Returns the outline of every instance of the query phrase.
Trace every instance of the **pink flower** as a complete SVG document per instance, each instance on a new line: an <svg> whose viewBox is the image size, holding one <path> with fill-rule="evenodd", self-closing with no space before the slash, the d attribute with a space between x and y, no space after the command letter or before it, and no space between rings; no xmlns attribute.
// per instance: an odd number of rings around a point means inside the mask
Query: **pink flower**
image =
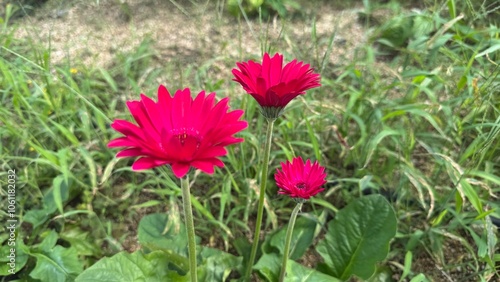
<svg viewBox="0 0 500 282"><path fill-rule="evenodd" d="M299 95L305 94L305 90L321 86L320 82L320 74L314 73L310 65L299 62L296 59L290 62L283 67L283 55L277 53L271 59L268 53L265 53L262 64L252 61L237 63L239 70L235 68L231 71L235 77L233 80L241 84L245 91L252 95L264 110L271 110L265 108L274 108L277 115L273 118L277 118L282 109L293 99Z"/></svg>
<svg viewBox="0 0 500 282"><path fill-rule="evenodd" d="M117 119L110 126L125 136L110 141L107 147L126 147L118 153L116 157L139 157L132 165L132 170L142 170L164 165L170 165L176 177L180 178L186 175L191 166L210 174L214 173L214 166L223 167L223 163L219 158L227 154L225 147L232 144L242 142L243 138L237 138L233 136L247 127L247 122L238 119L244 114L243 110L236 110L228 112L228 98L223 99L214 105L215 92L206 96L204 91L200 92L194 100L191 96L189 88L178 90L173 97L162 84L158 90L158 103L141 93L141 101L128 101L127 105L137 124Z"/></svg>
<svg viewBox="0 0 500 282"><path fill-rule="evenodd" d="M294 198L301 198L306 200L324 190L324 189L320 187L326 183L326 177L325 168L319 165L316 160L312 165L310 159L304 164L301 156L293 159L291 163L288 161L285 163L281 163L282 170L277 169L275 176L276 183L279 188L278 194L286 194Z"/></svg>

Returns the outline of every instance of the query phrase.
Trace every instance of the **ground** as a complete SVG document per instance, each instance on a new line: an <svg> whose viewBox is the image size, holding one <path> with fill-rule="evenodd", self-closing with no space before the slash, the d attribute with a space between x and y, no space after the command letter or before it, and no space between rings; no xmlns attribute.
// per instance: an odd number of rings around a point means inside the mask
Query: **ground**
<svg viewBox="0 0 500 282"><path fill-rule="evenodd" d="M18 29L16 37L29 37L50 48L52 64L69 63L97 67L109 67L116 53L131 51L138 47L140 43L147 39L152 40L160 63L167 64L174 62L194 62L201 64L205 61L223 56L225 60L243 59L261 54L260 38L264 33L273 47L273 51L290 52L298 45L305 49L313 46L312 37L313 21L298 17L294 20L283 22L276 16L271 18L269 22L259 23L259 19L253 19L247 23L243 20L239 21L225 11L220 12L214 3L196 4L186 1L179 4L183 8L179 8L170 1L145 1L129 0L122 4L117 1L50 1L39 9L31 16L22 18L22 28ZM336 10L330 5L323 3L319 5L309 7L302 13L310 15L309 19L315 19L316 36L323 50L314 50L318 55L323 56L330 36L335 35L334 51L328 58L332 65L351 60L356 47L364 43L366 39L366 31L358 21L356 14L360 7L341 10Z"/></svg>

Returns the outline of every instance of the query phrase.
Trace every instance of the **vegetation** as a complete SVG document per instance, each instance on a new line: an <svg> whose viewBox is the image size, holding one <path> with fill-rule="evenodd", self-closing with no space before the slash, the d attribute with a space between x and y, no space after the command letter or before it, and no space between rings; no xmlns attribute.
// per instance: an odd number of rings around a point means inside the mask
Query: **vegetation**
<svg viewBox="0 0 500 282"><path fill-rule="evenodd" d="M275 123L263 229L265 236L254 267L256 279L274 281L279 273L279 265L287 223L294 205L289 198L278 196L273 175L280 162L298 156L316 160L327 169L328 179L325 191L310 199L298 216L295 229L304 231L292 251L288 266L310 274L338 276L325 260L328 244L339 244L326 232L333 221L350 222L345 216L337 216L343 207L372 201L378 207L380 199L367 194L380 194L390 202L397 216L397 232L386 258L378 264L370 281L495 281L500 279L500 255L497 239L500 210L500 48L499 9L486 0L479 6L468 1L426 1L415 9L404 1L377 3L365 0L358 13L359 20L368 31L366 41L354 50L352 60L332 64L329 59L339 41L334 32L325 38L317 36L315 17L306 12L310 4L296 1L301 9L289 9L285 17L255 13L254 18L222 13L258 39L262 48L250 54L240 49L237 57L203 53L199 62L178 63L182 68L157 62L157 50L151 39L145 39L134 51L118 52L108 68L70 63L53 64L51 50L29 38L20 39L14 35L20 20L10 21L17 8L7 4L0 20L0 177L2 201L7 201L10 170L15 172L17 257L14 276L9 273L9 232L0 234L0 281L71 281L105 256L124 261L136 260L144 265L169 265L171 281L181 281L186 260L183 245L186 241L178 233L166 243L176 247L166 250L158 238L168 236L167 223L180 226L182 209L180 184L166 168L132 173L130 160L118 160L106 144L117 135L109 126L114 118L129 118L124 101L143 93L153 97L159 83L168 77L168 88L216 91L219 98L230 96L232 109L243 108L250 127L240 135L246 141L230 148L223 167L212 176L194 173L191 189L195 226L200 245L207 247L200 251L206 281L241 278L255 222L259 172L266 125L256 102L232 81L231 71L236 61L258 58L265 52L284 52L287 61L297 58L311 64L321 75L321 86L294 100ZM311 36L308 44L288 43L293 35L287 26L294 19L310 24ZM277 41L268 40L267 31L274 18L285 26ZM209 12L218 13L224 1L207 5ZM173 1L184 11L196 3ZM6 207L0 213L6 226L10 215ZM163 251L178 254L167 261L159 254ZM133 252L140 249L157 251L146 253Z"/></svg>

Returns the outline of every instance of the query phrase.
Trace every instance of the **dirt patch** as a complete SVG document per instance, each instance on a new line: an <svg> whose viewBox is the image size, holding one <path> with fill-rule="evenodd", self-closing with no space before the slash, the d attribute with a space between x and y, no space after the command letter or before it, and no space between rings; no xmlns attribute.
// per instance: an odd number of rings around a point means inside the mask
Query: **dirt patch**
<svg viewBox="0 0 500 282"><path fill-rule="evenodd" d="M307 8L305 12L311 20L305 20L300 17L295 17L291 20L283 21L276 17L262 23L257 19L246 22L229 15L213 3L203 5L185 1L176 6L169 1L141 1L137 0L117 1L50 1L33 14L20 20L20 27L14 35L18 38L30 38L50 49L52 62L56 64L69 62L93 66L108 67L117 53L132 51L144 40L151 39L161 61L165 64L178 60L187 63L200 62L221 56L233 66L235 60L242 60L261 55L261 43L266 42L275 52L309 55L311 50L316 57L322 58L327 48L331 36L335 33L334 48L328 59L332 65L352 59L354 49L365 41L365 30L357 21L356 9L336 10L330 5L324 3ZM312 36L315 25L316 36Z"/></svg>

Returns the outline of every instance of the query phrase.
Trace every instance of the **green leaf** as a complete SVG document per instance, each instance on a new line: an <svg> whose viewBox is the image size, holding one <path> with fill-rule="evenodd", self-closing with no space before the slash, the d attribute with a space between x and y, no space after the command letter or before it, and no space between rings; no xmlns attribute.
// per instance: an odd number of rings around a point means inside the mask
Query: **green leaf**
<svg viewBox="0 0 500 282"><path fill-rule="evenodd" d="M278 256L277 254L272 253L270 254L265 254L262 256L260 258L257 262L253 267L253 269L257 270L261 276L261 277L265 278L266 281L278 281L280 270L281 264L281 260Z"/></svg>
<svg viewBox="0 0 500 282"><path fill-rule="evenodd" d="M202 248L199 255L204 259L199 267L198 265L198 281L225 281L230 274L232 270L235 270L241 267L243 258L235 256L217 249L209 248Z"/></svg>
<svg viewBox="0 0 500 282"><path fill-rule="evenodd" d="M53 183L52 187L44 196L43 203L44 209L50 213L54 213L58 208L58 207L62 208L63 203L69 199L69 187L68 183L64 181L64 175L59 175L53 179Z"/></svg>
<svg viewBox="0 0 500 282"><path fill-rule="evenodd" d="M62 125L52 120L49 120L53 125L57 127L57 128L74 146L78 146L80 145L80 141L78 139L69 129Z"/></svg>
<svg viewBox="0 0 500 282"><path fill-rule="evenodd" d="M81 230L79 227L76 226L72 228L65 228L64 231L59 234L62 239L70 243L73 248L77 251L78 255L91 256L101 257L101 250L89 234L89 232Z"/></svg>
<svg viewBox="0 0 500 282"><path fill-rule="evenodd" d="M138 237L139 241L143 246L152 251L161 250L165 251L171 254L176 259L170 258L170 260L178 267L184 270L188 270L187 251L187 236L184 224L180 220L178 217L170 214L157 213L147 215L139 222Z"/></svg>
<svg viewBox="0 0 500 282"><path fill-rule="evenodd" d="M33 253L29 253L36 258L36 266L30 274L31 277L43 281L49 281L53 282L62 281L73 281L76 276L82 271L82 266L78 259L78 256L74 249L70 248L65 248L57 244L54 248L47 252Z"/></svg>
<svg viewBox="0 0 500 282"><path fill-rule="evenodd" d="M300 259L312 243L314 238L314 234L316 227L316 222L304 217L299 217L296 221L293 231L292 236L290 247L290 259ZM276 232L270 239L269 244L279 250L279 254L283 256L287 228L288 224Z"/></svg>
<svg viewBox="0 0 500 282"><path fill-rule="evenodd" d="M340 280L320 272L313 269L308 268L299 264L292 260L288 260L287 265L287 274L285 278L285 282L339 282ZM262 256L254 267L265 280L271 282L278 281L280 273L282 259L278 255L273 253L274 254L265 254Z"/></svg>
<svg viewBox="0 0 500 282"><path fill-rule="evenodd" d="M486 56L484 55L489 54L495 52L500 49L500 43L498 43L496 44L491 46L482 52L476 55L475 58L481 57L482 56Z"/></svg>
<svg viewBox="0 0 500 282"><path fill-rule="evenodd" d="M64 204L69 198L70 191L69 190L69 185L65 183L63 175L59 175L53 179L53 184L51 189L44 195L43 204L43 209L32 209L27 211L23 218L23 220L32 224L33 224L33 228L36 228L47 221L58 208L62 209Z"/></svg>
<svg viewBox="0 0 500 282"><path fill-rule="evenodd" d="M102 68L98 68L101 74L104 79L112 89L115 93L116 92L118 91L118 87L115 81L111 75L110 76L109 72Z"/></svg>
<svg viewBox="0 0 500 282"><path fill-rule="evenodd" d="M10 271L12 266L15 266L14 273L19 272L26 264L29 256L23 250L19 245L23 245L22 240L17 240L16 246L10 245L7 243L0 247L0 276L7 276L12 274ZM15 263L11 261L12 254L11 249L15 249Z"/></svg>
<svg viewBox="0 0 500 282"><path fill-rule="evenodd" d="M63 175L59 175L53 179L53 185L52 189L53 199L56 206L60 213L63 214L63 197L61 193L65 190L67 191L67 181L66 183L65 178Z"/></svg>
<svg viewBox="0 0 500 282"><path fill-rule="evenodd" d="M181 276L174 270L168 268L170 260L170 254L162 251L158 251L145 255L140 251L130 254L126 252L121 252L109 258L103 258L80 274L74 282L129 282L143 281L146 282L177 281L189 281L189 276Z"/></svg>
<svg viewBox="0 0 500 282"><path fill-rule="evenodd" d="M246 269L251 250L252 247L251 244L246 237L238 237L233 241L233 245L237 252L237 253L243 257L243 267ZM261 256L260 255L260 248L258 248L257 253L257 257Z"/></svg>
<svg viewBox="0 0 500 282"><path fill-rule="evenodd" d="M456 8L455 1L453 0L448 0L447 3L448 9L450 14L450 18L455 18L456 16Z"/></svg>
<svg viewBox="0 0 500 282"><path fill-rule="evenodd" d="M421 273L419 274L410 280L410 282L427 282L429 281L425 276L423 273Z"/></svg>
<svg viewBox="0 0 500 282"><path fill-rule="evenodd" d="M338 212L335 219L329 222L328 227L328 231L324 240L320 241L316 248L317 252L322 256L328 268L332 275L343 280L347 280L351 275L355 275L365 280L371 277L375 271L376 262L383 260L387 256L389 249L389 242L395 236L397 222L395 214L392 207L385 198L379 195L371 195L356 200L343 209Z"/></svg>
<svg viewBox="0 0 500 282"><path fill-rule="evenodd" d="M340 280L310 268L308 268L292 260L288 260L287 267L287 273L285 279L286 282L340 282Z"/></svg>
<svg viewBox="0 0 500 282"><path fill-rule="evenodd" d="M466 179L461 179L459 188L466 197L471 203L478 213L482 213L483 212L483 208L481 200L475 189L474 189Z"/></svg>
<svg viewBox="0 0 500 282"><path fill-rule="evenodd" d="M379 145L383 139L389 136L396 136L401 135L401 133L395 130L389 129L384 129L384 130L377 134L370 142L367 149L366 154L367 155L365 163L363 167L367 167L371 160L372 156L376 150L382 146Z"/></svg>
<svg viewBox="0 0 500 282"><path fill-rule="evenodd" d="M41 252L50 252L56 245L58 238L58 234L54 230L50 230L43 233L41 236L43 239L41 243L37 246L37 249Z"/></svg>
<svg viewBox="0 0 500 282"><path fill-rule="evenodd" d="M149 200L149 201L139 204L131 206L130 208L136 209L140 209L143 208L150 207L162 204L163 203L162 201L154 200Z"/></svg>
<svg viewBox="0 0 500 282"><path fill-rule="evenodd" d="M33 224L33 228L37 228L38 227L48 220L50 216L50 215L54 212L47 209L32 209L27 211L23 218L23 221Z"/></svg>
<svg viewBox="0 0 500 282"><path fill-rule="evenodd" d="M118 162L121 159L119 158L114 158L107 164L100 182L99 184L103 184L103 183L107 182L113 171L114 167Z"/></svg>
<svg viewBox="0 0 500 282"><path fill-rule="evenodd" d="M43 209L32 209L26 212L22 220L33 224L33 228L36 228L45 223L52 215L58 208L59 204L56 204L56 198L60 203L61 209L64 202L66 202L69 198L70 193L69 188L70 185L65 185L63 177L64 176L60 175L55 177L53 181L52 187L43 197ZM59 189L54 189L55 187L59 187Z"/></svg>

